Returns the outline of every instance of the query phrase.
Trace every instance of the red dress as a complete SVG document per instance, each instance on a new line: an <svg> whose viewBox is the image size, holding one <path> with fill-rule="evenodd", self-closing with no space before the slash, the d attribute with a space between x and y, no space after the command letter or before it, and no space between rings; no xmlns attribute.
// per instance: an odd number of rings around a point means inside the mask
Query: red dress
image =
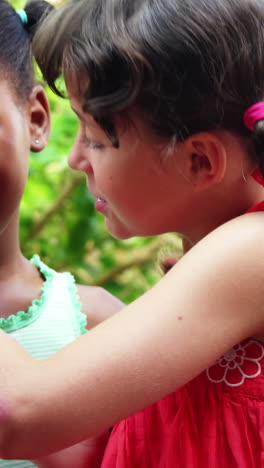
<svg viewBox="0 0 264 468"><path fill-rule="evenodd" d="M264 344L252 339L248 339L228 352L202 374L172 394L140 412L120 422L113 428L101 467L106 468L264 468ZM249 211L264 211L264 201L263 203Z"/></svg>

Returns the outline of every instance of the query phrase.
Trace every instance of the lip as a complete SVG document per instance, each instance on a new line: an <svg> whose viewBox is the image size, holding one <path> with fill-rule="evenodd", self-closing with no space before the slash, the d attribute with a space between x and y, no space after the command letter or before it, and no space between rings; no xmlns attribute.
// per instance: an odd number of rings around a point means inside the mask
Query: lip
<svg viewBox="0 0 264 468"><path fill-rule="evenodd" d="M95 210L104 215L107 215L107 202L105 200L98 197L96 197L95 202Z"/></svg>

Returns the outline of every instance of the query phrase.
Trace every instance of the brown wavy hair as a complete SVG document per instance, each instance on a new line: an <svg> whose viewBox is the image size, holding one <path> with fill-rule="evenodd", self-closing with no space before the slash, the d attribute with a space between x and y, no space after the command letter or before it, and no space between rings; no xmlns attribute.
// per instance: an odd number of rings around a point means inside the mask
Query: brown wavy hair
<svg viewBox="0 0 264 468"><path fill-rule="evenodd" d="M86 76L87 88L83 90L83 109L97 120L111 137L115 134L111 118L116 114L124 114L133 106L149 125L154 134L167 141L180 141L197 132L218 129L226 129L250 140L252 133L243 126L243 114L248 107L264 98L264 2L259 0L75 0L65 5L47 19L37 33L34 43L35 56L50 87L58 94L57 78L64 74L64 78ZM253 131L253 139L260 169L264 176L264 124L260 121Z"/></svg>

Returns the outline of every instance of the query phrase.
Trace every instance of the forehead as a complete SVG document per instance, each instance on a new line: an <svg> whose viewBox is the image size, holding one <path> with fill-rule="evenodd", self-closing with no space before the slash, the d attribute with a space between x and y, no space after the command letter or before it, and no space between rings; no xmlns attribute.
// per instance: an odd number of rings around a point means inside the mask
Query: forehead
<svg viewBox="0 0 264 468"><path fill-rule="evenodd" d="M31 87L25 85L21 90L21 81L19 76L15 73L9 67L4 64L0 64L0 87L1 99L2 101L2 96L6 93L9 99L13 101L18 108L24 108L28 100L30 93Z"/></svg>
<svg viewBox="0 0 264 468"><path fill-rule="evenodd" d="M3 96L6 96L7 98L17 102L19 97L17 92L17 88L16 83L15 83L13 78L9 76L8 77L8 73L2 74L0 70L0 88L1 100ZM23 100L21 96L19 100L22 102Z"/></svg>
<svg viewBox="0 0 264 468"><path fill-rule="evenodd" d="M80 77L76 74L71 73L64 77L67 94L67 96L70 102L71 106L73 110L81 120L85 117L85 119L95 120L89 114L85 112L84 108L85 102L85 95L88 89L88 81L84 74L80 74Z"/></svg>
<svg viewBox="0 0 264 468"><path fill-rule="evenodd" d="M112 122L119 140L124 134L129 134L138 140L144 141L150 144L157 143L161 143L160 139L157 134L155 134L148 124L145 118L136 106L131 106L123 111L109 115L106 119ZM67 93L69 99L73 110L77 115L81 121L85 121L90 126L102 130L103 126L98 125L93 115L86 112L84 108L86 99L86 93L88 92L90 83L86 73L82 71L78 73L75 71L70 72L69 68L64 77Z"/></svg>
<svg viewBox="0 0 264 468"><path fill-rule="evenodd" d="M29 100L23 96L18 96L16 92L11 83L0 79L0 101L1 103L0 108L0 112L1 130L4 122L10 124L15 127L18 122L18 118L24 120L28 114L28 106Z"/></svg>
<svg viewBox="0 0 264 468"><path fill-rule="evenodd" d="M89 88L89 80L85 72L76 70L69 70L65 69L64 74L64 79L69 99L76 99L80 100L81 98L84 102L84 97Z"/></svg>

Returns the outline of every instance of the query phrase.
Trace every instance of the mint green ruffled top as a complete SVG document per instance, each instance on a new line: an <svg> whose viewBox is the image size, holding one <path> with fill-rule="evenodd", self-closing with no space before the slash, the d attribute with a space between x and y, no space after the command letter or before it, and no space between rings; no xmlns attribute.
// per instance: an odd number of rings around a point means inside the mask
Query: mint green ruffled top
<svg viewBox="0 0 264 468"><path fill-rule="evenodd" d="M43 277L44 281L40 297L39 299L35 299L26 311L20 311L6 319L0 317L0 328L14 337L31 355L37 359L43 359L47 358L78 337L82 334L86 332L86 317L81 311L81 307L74 278L70 273L58 273L54 270L50 268L41 261L38 255L34 255L30 261L39 270ZM19 460L0 460L0 468L31 468L35 466L31 462Z"/></svg>

